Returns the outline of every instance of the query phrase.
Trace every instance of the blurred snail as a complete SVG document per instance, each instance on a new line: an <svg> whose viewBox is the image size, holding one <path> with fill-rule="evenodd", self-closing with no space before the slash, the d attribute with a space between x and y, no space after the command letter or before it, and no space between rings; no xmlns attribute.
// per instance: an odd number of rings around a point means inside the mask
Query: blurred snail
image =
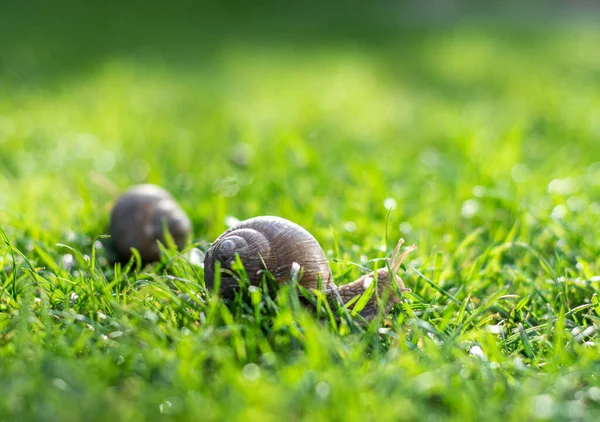
<svg viewBox="0 0 600 422"><path fill-rule="evenodd" d="M128 261L132 256L131 248L137 249L144 263L154 262L160 260L160 252L158 242L165 244L164 230L166 229L177 246L183 249L192 231L192 224L188 217L171 195L164 189L155 185L147 184L133 186L118 198L112 210L110 220L110 233L113 245L119 261L124 262Z"/></svg>
<svg viewBox="0 0 600 422"><path fill-rule="evenodd" d="M338 286L333 283L331 270L324 253L316 239L306 230L297 224L279 217L265 216L250 219L242 222L224 232L211 246L206 254L204 264L206 286L213 289L216 261L221 263L220 293L225 297L232 297L239 284L231 270L231 265L236 259L236 253L243 264L251 284L257 285L261 280L265 269L281 284L291 281L292 274L302 268L302 273L299 284L308 289L317 289L321 280L321 286L330 300L340 300L344 305L364 292L374 280L375 274L371 272L350 283ZM393 289L393 282L397 283L400 291L409 291L397 274L403 260L410 251L417 248L413 245L400 252L404 240L400 239L387 267L377 270L377 287L380 296L385 292ZM377 299L374 294L360 313L367 320L374 318L378 311ZM388 310L399 301L399 297L392 293L384 311Z"/></svg>

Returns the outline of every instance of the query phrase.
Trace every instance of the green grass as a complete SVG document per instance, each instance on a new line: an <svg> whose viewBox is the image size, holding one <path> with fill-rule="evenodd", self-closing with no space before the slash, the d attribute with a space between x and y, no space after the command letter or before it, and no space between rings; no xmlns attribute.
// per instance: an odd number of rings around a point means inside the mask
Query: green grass
<svg viewBox="0 0 600 422"><path fill-rule="evenodd" d="M596 333L600 325L600 53L600 30L591 26L514 27L469 25L451 27L370 31L336 37L261 34L252 36L209 37L212 28L187 32L172 22L164 37L120 23L111 36L98 35L99 28L77 18L75 36L55 22L44 26L33 17L22 34L15 29L19 21L7 19L0 68L0 226L3 230L0 256L0 420L361 420L597 420L600 416L600 350ZM272 213L298 222L316 236L329 256L336 283L349 282L362 274L360 266L373 267L401 237L420 246L402 276L412 291L392 314L365 327L357 321L319 319L296 305L288 289L271 299L261 295L252 301L227 305L204 289L202 268L169 250L162 263L127 273L109 265L100 235L106 234L109 209L117 193L139 181L161 184L176 196L193 221L195 246L204 251L231 220Z"/></svg>

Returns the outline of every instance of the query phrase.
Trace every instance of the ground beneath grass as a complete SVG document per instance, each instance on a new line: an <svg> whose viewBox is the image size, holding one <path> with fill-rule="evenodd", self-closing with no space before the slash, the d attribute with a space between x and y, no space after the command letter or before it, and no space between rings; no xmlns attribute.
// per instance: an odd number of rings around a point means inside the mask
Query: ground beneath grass
<svg viewBox="0 0 600 422"><path fill-rule="evenodd" d="M147 18L138 18L139 8L103 12L74 5L59 14L31 14L14 4L0 23L0 209L0 420L343 420L347 421L446 420L598 420L600 416L600 299L600 34L597 25L566 23L531 25L470 21L449 25L367 23L359 17L347 25L310 20L311 15L263 25L228 19L227 8L219 10L217 23L209 24L196 9L174 12L151 3ZM195 259L231 222L265 214L282 216L302 225L317 237L327 254L337 283L351 282L388 255L400 236L420 247L401 275L412 291L392 313L366 325L351 317L319 318L299 306L288 288L272 299L258 291L249 300L226 304L204 288L202 265ZM110 265L106 238L109 208L118 193L140 181L161 184L176 196L194 223L193 254L167 251L162 262L151 267Z"/></svg>

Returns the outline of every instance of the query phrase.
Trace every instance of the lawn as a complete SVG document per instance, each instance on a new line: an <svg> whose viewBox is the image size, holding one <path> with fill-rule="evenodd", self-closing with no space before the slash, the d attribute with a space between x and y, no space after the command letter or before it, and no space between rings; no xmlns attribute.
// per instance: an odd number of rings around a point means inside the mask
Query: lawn
<svg viewBox="0 0 600 422"><path fill-rule="evenodd" d="M0 376L0 420L95 421L167 420L456 421L600 420L600 410L600 190L600 28L592 22L559 19L530 23L468 19L452 23L399 23L383 12L341 19L334 10L273 18L249 8L234 15L229 8L208 7L210 18L194 3L164 10L154 1L143 7L104 8L73 4L62 12L42 3L29 10L22 4L9 5L0 17ZM368 324L346 316L319 318L298 304L293 291L284 287L275 298L258 293L250 300L227 303L204 288L203 269L196 258L232 222L260 215L278 215L301 224L319 240L330 262L336 284L352 281L388 257L400 237L418 245L401 274L410 291L392 312ZM160 184L176 197L195 225L189 252L166 251L160 264L111 266L107 226L112 202L130 185L145 182Z"/></svg>

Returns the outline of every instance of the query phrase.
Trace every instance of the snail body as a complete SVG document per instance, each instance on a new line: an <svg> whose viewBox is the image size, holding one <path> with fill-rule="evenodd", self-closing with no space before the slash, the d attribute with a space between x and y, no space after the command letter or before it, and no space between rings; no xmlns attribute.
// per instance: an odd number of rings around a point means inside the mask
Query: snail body
<svg viewBox="0 0 600 422"><path fill-rule="evenodd" d="M119 261L126 262L132 257L131 248L137 249L144 263L154 262L160 260L160 252L158 242L165 243L164 229L166 229L177 246L183 249L192 231L192 223L186 214L171 195L164 189L155 185L143 184L131 188L118 198L112 210L110 220L110 233L113 245Z"/></svg>
<svg viewBox="0 0 600 422"><path fill-rule="evenodd" d="M344 304L349 302L357 296L363 294L377 276L378 295L383 295L386 291L392 289L394 280L402 292L407 290L401 280L396 274L405 255L416 247L412 246L400 254L401 239L390 262L391 276L388 268L379 269L376 273L366 274L355 281L338 287L333 282L332 273L324 253L316 239L306 230L297 224L282 218L270 216L262 216L243 221L229 229L219 236L206 253L204 264L205 283L209 289L214 287L215 266L218 261L221 265L220 284L220 293L225 297L232 297L239 285L230 268L238 255L251 284L257 285L261 280L266 269L279 283L290 282L294 271L298 274L298 269L303 268L298 283L309 290L321 287L326 293L330 300L339 300ZM371 319L378 313L377 300L374 294L360 313L365 319ZM392 294L386 308L393 306L399 299L397 295Z"/></svg>

